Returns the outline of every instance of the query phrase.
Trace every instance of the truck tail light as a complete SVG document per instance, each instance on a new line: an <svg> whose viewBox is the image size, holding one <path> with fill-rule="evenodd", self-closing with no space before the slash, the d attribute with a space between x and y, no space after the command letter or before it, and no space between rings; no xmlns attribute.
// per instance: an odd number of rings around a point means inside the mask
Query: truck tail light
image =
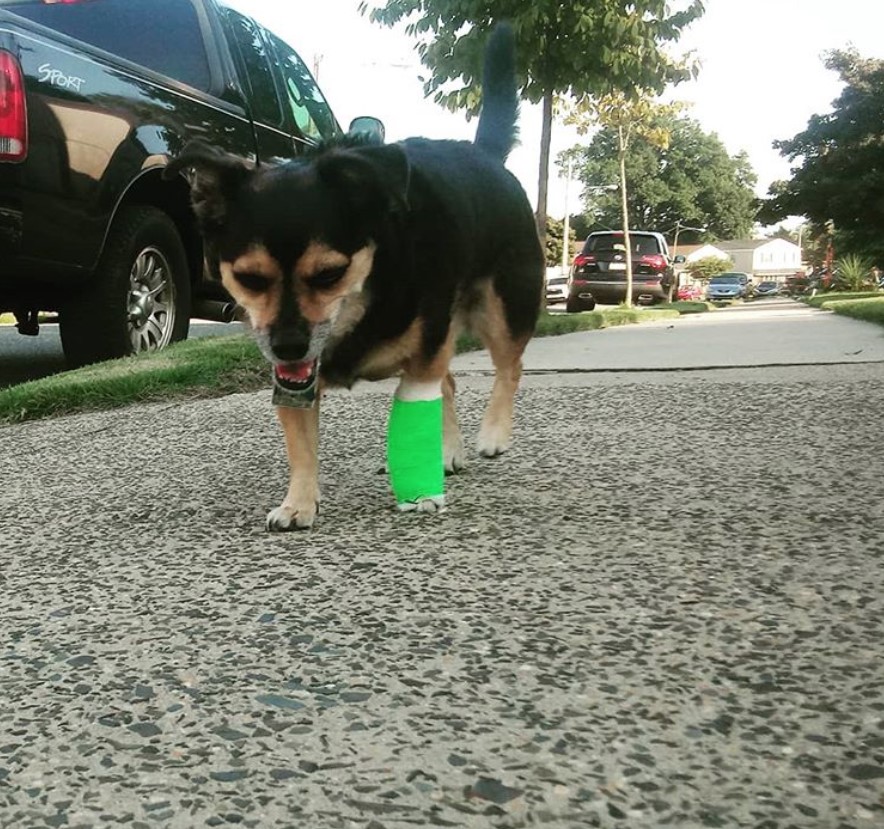
<svg viewBox="0 0 884 829"><path fill-rule="evenodd" d="M656 270L665 270L666 266L666 260L664 256L660 254L648 254L641 257L641 263L649 266Z"/></svg>
<svg viewBox="0 0 884 829"><path fill-rule="evenodd" d="M7 51L0 50L0 161L22 162L27 154L27 114L24 81L21 67L16 57Z"/></svg>

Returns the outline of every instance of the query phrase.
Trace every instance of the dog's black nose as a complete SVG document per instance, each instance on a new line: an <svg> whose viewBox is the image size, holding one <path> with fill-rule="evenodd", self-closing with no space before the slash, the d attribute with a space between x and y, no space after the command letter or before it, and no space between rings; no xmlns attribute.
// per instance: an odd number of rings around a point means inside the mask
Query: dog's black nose
<svg viewBox="0 0 884 829"><path fill-rule="evenodd" d="M270 344L273 354L280 360L287 362L295 362L303 359L307 354L310 343L309 330L290 327L272 329L270 333Z"/></svg>

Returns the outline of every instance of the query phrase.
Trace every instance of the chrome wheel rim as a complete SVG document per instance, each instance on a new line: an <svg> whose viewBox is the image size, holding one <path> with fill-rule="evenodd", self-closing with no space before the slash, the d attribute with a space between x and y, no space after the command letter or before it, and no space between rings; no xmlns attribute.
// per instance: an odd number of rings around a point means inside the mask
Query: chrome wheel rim
<svg viewBox="0 0 884 829"><path fill-rule="evenodd" d="M168 261L160 250L151 246L142 250L135 259L130 274L130 287L128 301L128 327L133 354L163 348L171 342L176 319L175 301L176 291Z"/></svg>

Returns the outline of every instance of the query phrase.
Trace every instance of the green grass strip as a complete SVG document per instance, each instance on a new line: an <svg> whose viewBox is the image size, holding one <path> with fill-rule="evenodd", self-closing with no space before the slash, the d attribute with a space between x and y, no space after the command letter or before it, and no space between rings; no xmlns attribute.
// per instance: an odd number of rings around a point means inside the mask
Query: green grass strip
<svg viewBox="0 0 884 829"><path fill-rule="evenodd" d="M821 308L832 303L871 298L881 298L882 294L879 292L829 292L818 294L812 297L808 296L800 297L801 301L814 308Z"/></svg>
<svg viewBox="0 0 884 829"><path fill-rule="evenodd" d="M270 388L269 366L248 334L203 338L175 344L163 350L97 364L0 389L0 423L11 423L77 413L113 409L136 403L203 399ZM680 312L676 305L691 305L695 303L679 303L663 308L616 308L577 314L541 314L534 336L547 336L678 317ZM474 338L464 335L456 345L459 352L479 349L482 345Z"/></svg>
<svg viewBox="0 0 884 829"><path fill-rule="evenodd" d="M884 326L884 296L879 295L874 297L851 300L841 300L823 304L821 308L855 319L874 323Z"/></svg>
<svg viewBox="0 0 884 829"><path fill-rule="evenodd" d="M253 341L246 334L188 341L176 344L164 350L111 361L57 374L0 390L0 422L16 422L73 413L111 409L135 403L163 400L181 400L215 397L237 392L269 387L269 370Z"/></svg>

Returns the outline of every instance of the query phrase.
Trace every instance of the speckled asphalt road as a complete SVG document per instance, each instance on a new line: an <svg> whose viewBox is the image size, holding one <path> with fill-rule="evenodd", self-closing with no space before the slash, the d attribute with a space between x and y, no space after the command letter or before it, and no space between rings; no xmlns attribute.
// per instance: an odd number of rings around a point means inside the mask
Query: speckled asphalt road
<svg viewBox="0 0 884 829"><path fill-rule="evenodd" d="M224 826L387 829L409 826L496 827L750 827L754 829L873 829L884 825L884 522L882 428L884 362L862 364L687 372L528 374L519 398L515 448L496 462L477 461L449 483L450 508L440 516L400 515L391 510L385 477L377 475L389 394L384 385L329 397L323 407L321 520L311 533L267 535L262 517L281 495L287 471L267 392L36 423L0 429L0 635L0 827L187 827ZM490 382L480 367L460 379L464 428L474 435ZM601 353L613 332L593 332L568 341ZM880 330L854 322L856 335L873 343ZM733 324L735 344L746 343L746 328Z"/></svg>

